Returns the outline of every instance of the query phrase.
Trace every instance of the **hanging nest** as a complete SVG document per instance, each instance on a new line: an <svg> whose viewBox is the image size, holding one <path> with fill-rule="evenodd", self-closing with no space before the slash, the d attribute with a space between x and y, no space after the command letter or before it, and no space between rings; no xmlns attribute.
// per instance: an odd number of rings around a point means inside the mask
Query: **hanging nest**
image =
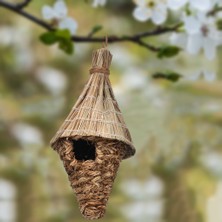
<svg viewBox="0 0 222 222"><path fill-rule="evenodd" d="M51 141L52 148L58 152L63 163L73 189L76 194L79 204L81 212L86 219L98 219L104 216L107 202L112 189L112 186L118 170L121 160L128 158L135 154L135 149L132 143L131 137L123 119L122 114L114 97L109 78L109 67L111 62L112 56L110 52L105 48L101 48L93 53L92 66L90 70L90 78L79 98L66 119Z"/></svg>

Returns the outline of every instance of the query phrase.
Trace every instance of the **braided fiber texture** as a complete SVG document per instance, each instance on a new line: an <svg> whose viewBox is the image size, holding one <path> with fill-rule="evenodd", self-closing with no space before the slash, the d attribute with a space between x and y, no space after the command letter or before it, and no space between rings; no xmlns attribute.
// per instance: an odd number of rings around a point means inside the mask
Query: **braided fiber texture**
<svg viewBox="0 0 222 222"><path fill-rule="evenodd" d="M71 186L76 194L79 204L80 210L83 216L87 219L98 219L104 216L108 199L111 192L113 183L115 179L119 165L124 155L124 153L120 150L124 150L125 144L119 141L105 140L103 138L85 137L84 139L88 141L92 141L95 143L96 151L96 159L94 160L80 161L75 159L75 154L73 150L73 146L71 141L69 140L60 141L60 146L56 147L55 148L63 162L66 171L70 182ZM123 149L119 149L122 145Z"/></svg>

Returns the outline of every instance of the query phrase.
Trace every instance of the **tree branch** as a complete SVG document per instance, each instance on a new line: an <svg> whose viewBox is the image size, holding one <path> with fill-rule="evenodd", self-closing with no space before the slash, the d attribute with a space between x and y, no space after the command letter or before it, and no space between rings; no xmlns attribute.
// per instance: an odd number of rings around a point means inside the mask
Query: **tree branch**
<svg viewBox="0 0 222 222"><path fill-rule="evenodd" d="M136 40L138 41L133 41L136 43L141 46L146 48L151 51L156 52L157 52L161 49L160 48L153 46L147 43L146 43L140 39Z"/></svg>
<svg viewBox="0 0 222 222"><path fill-rule="evenodd" d="M160 49L159 48L148 44L141 40L144 38L160 35L178 30L178 29L183 24L179 23L171 27L158 27L153 30L133 35L115 36L108 36L109 43L124 42L131 42L137 44L150 50L156 52ZM24 8L32 1L30 0L25 0L22 2L18 4L14 4L3 1L5 0L0 0L0 7L2 7L14 12L19 15L22 16L36 24L49 31L53 31L55 30L51 25L35 16L25 11ZM84 36L79 36L75 35L71 37L74 42L84 43L87 42L95 43L104 42L106 38L102 37Z"/></svg>
<svg viewBox="0 0 222 222"><path fill-rule="evenodd" d="M138 40L140 40L143 38L160 35L174 31L176 31L181 25L181 23L179 23L174 26L170 27L157 27L156 29L149 31L132 35L125 35L121 37L115 36L108 36L109 43L113 43L120 42L128 41L138 43ZM80 36L73 36L72 39L73 41L78 42L104 42L104 37L98 37Z"/></svg>
<svg viewBox="0 0 222 222"><path fill-rule="evenodd" d="M2 7L14 12L17 14L18 14L26 18L34 23L35 23L40 26L50 31L51 29L51 31L53 30L51 26L42 20L29 13L24 11L22 8L23 8L26 6L20 7L22 6L18 7L18 4L14 4L10 3L0 0L0 7ZM24 2L23 4L24 5Z"/></svg>
<svg viewBox="0 0 222 222"><path fill-rule="evenodd" d="M29 3L31 3L32 0L24 0L23 2L15 4L15 6L19 9L21 9L27 7Z"/></svg>

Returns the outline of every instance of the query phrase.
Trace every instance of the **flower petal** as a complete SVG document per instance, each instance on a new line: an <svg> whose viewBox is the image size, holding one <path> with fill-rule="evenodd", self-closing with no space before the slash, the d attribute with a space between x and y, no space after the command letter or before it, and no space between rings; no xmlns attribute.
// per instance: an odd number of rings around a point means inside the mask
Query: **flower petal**
<svg viewBox="0 0 222 222"><path fill-rule="evenodd" d="M206 12L200 11L198 13L197 11L196 18L200 23L200 24L204 25L202 24L208 24L210 21L211 19L211 23L213 21L214 22L216 21L212 18L206 15L208 14L204 13Z"/></svg>
<svg viewBox="0 0 222 222"><path fill-rule="evenodd" d="M58 27L61 29L68 29L72 35L75 34L78 27L78 23L72 18L68 17L60 21Z"/></svg>
<svg viewBox="0 0 222 222"><path fill-rule="evenodd" d="M145 7L147 4L147 0L134 0L134 3L138 6Z"/></svg>
<svg viewBox="0 0 222 222"><path fill-rule="evenodd" d="M207 11L211 9L211 1L209 0L190 0L190 3L192 7L198 10L203 11Z"/></svg>
<svg viewBox="0 0 222 222"><path fill-rule="evenodd" d="M45 5L47 6L44 6L42 9L42 14L43 18L47 20L51 20L51 19L55 18L55 14L53 8L49 6Z"/></svg>
<svg viewBox="0 0 222 222"><path fill-rule="evenodd" d="M210 60L213 60L216 56L216 51L217 45L215 41L213 39L209 38L204 38L203 44L204 52L205 56Z"/></svg>
<svg viewBox="0 0 222 222"><path fill-rule="evenodd" d="M56 14L56 16L58 19L62 19L62 18L66 17L67 13L67 7L64 1L62 0L57 0L55 4L54 5L54 10Z"/></svg>
<svg viewBox="0 0 222 222"><path fill-rule="evenodd" d="M182 48L185 49L187 44L187 35L184 33L174 33L170 36L170 40L171 44L173 44L174 45Z"/></svg>
<svg viewBox="0 0 222 222"><path fill-rule="evenodd" d="M188 34L194 34L200 32L201 24L200 22L196 17L192 16L186 16L182 19L184 20L184 25L185 29Z"/></svg>
<svg viewBox="0 0 222 222"><path fill-rule="evenodd" d="M203 46L203 38L201 34L194 34L196 35L192 35L188 36L187 51L191 54L197 54Z"/></svg>
<svg viewBox="0 0 222 222"><path fill-rule="evenodd" d="M151 10L149 8L143 7L138 6L138 7L135 8L133 12L133 16L134 16L136 20L143 22L147 21L149 18L150 20L150 18L152 14Z"/></svg>
<svg viewBox="0 0 222 222"><path fill-rule="evenodd" d="M162 4L158 4L158 6L157 4L153 11L151 18L153 22L153 23L158 25L164 23L166 21L167 15L167 10L166 5Z"/></svg>
<svg viewBox="0 0 222 222"><path fill-rule="evenodd" d="M173 10L177 10L184 6L188 1L189 0L168 0L167 2L168 8L172 9Z"/></svg>

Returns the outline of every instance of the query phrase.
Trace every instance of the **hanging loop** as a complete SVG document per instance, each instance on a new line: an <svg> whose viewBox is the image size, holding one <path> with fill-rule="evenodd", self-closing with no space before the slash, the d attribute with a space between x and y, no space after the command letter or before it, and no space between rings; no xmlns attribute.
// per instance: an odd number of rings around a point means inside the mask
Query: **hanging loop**
<svg viewBox="0 0 222 222"><path fill-rule="evenodd" d="M103 48L107 48L108 44L108 36L106 34L105 39L105 41L103 43Z"/></svg>
<svg viewBox="0 0 222 222"><path fill-rule="evenodd" d="M108 36L106 34L105 41L105 45L107 48L108 44Z"/></svg>

